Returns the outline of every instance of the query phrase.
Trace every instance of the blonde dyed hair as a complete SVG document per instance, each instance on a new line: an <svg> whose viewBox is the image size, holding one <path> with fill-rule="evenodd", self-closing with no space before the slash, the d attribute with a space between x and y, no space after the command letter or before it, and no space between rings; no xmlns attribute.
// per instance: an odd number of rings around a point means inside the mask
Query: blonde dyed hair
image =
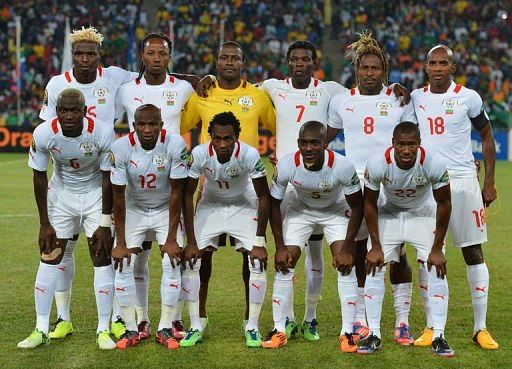
<svg viewBox="0 0 512 369"><path fill-rule="evenodd" d="M79 30L75 30L70 34L69 38L72 45L73 45L79 42L92 42L98 44L100 47L104 38L104 37L95 27L91 26L87 28L83 27Z"/></svg>
<svg viewBox="0 0 512 369"><path fill-rule="evenodd" d="M360 61L363 56L369 54L376 55L381 61L384 74L384 81L385 85L388 85L388 73L389 65L386 52L382 49L380 47L377 41L372 37L372 33L368 31L364 31L361 33L359 33L360 39L348 46L349 53L352 57L352 63L355 65L356 69L359 68ZM359 84L359 83L356 72L356 83Z"/></svg>

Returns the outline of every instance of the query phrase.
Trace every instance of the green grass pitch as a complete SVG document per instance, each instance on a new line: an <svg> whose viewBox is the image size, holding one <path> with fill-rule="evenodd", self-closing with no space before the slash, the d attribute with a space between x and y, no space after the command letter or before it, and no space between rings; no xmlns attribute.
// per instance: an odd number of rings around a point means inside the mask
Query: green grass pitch
<svg viewBox="0 0 512 369"><path fill-rule="evenodd" d="M1 288L0 293L0 368L155 368L164 367L185 368L293 368L307 367L328 368L354 366L360 368L394 368L416 366L427 368L508 368L512 367L511 327L508 323L512 317L512 298L510 292L512 277L511 224L508 217L512 212L512 163L497 163L496 178L501 200L492 206L491 212L498 212L488 218L490 242L483 249L490 270L491 282L488 315L488 328L502 347L496 352L483 351L471 343L473 320L465 267L460 251L450 246L447 250L450 297L447 336L457 355L451 359L437 358L427 348L401 347L394 344L392 337L394 318L390 288L388 283L382 322L383 351L369 357L344 354L339 351L337 339L340 327L340 311L336 285L336 273L330 265L330 255L325 247L326 272L318 314L320 342L309 343L300 338L292 341L284 348L277 351L245 348L241 329L244 307L241 274L241 256L229 248L221 249L214 257L212 280L210 286L208 310L211 324L205 335L205 342L195 348L167 351L155 343L153 338L130 350L103 352L97 349L95 342L96 312L92 286L93 272L82 234L76 254L76 276L73 288L72 314L75 331L71 337L60 341L55 340L48 346L29 351L17 349L15 345L34 329L35 321L33 286L39 260L37 243L38 221L32 186L31 172L26 163L26 154L1 154L0 159L0 196L1 200L0 231ZM158 323L160 302L159 289L161 270L159 253L154 251L151 257L150 315L154 332ZM408 247L408 252L414 272L413 300L410 322L416 337L424 326L423 313L417 285L417 269L412 248ZM298 321L302 319L304 295L303 261L297 268L297 281L295 287L295 308ZM266 333L272 326L270 297L274 272L270 269L267 295L260 322L262 333ZM273 240L269 233L269 253L273 258Z"/></svg>

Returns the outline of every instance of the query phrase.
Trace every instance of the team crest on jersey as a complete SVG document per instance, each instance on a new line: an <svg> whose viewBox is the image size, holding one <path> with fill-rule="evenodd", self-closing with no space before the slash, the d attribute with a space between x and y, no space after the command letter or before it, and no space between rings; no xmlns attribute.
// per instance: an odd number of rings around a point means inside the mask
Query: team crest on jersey
<svg viewBox="0 0 512 369"><path fill-rule="evenodd" d="M80 144L80 150L84 152L84 156L88 157L92 156L96 146L94 143L90 142L84 142Z"/></svg>
<svg viewBox="0 0 512 369"><path fill-rule="evenodd" d="M427 178L421 173L416 173L412 175L412 180L416 185L416 187L420 187L424 186L427 182Z"/></svg>
<svg viewBox="0 0 512 369"><path fill-rule="evenodd" d="M108 89L105 87L100 87L102 88L98 88L93 91L93 96L97 97L97 103L100 104L105 104L106 102L106 96L108 93Z"/></svg>
<svg viewBox="0 0 512 369"><path fill-rule="evenodd" d="M358 173L354 173L353 177L351 179L351 183L352 185L356 185L360 183L359 178L357 174Z"/></svg>
<svg viewBox="0 0 512 369"><path fill-rule="evenodd" d="M310 103L309 101L310 106L317 106L318 102L317 100L321 95L320 91L316 89L311 89L306 92L306 97L310 99Z"/></svg>
<svg viewBox="0 0 512 369"><path fill-rule="evenodd" d="M389 111L391 107L391 104L385 101L380 101L382 102L378 102L376 105L379 111L380 116L388 116Z"/></svg>
<svg viewBox="0 0 512 369"><path fill-rule="evenodd" d="M447 169L443 174L441 178L439 180L440 183L449 183L449 175Z"/></svg>
<svg viewBox="0 0 512 369"><path fill-rule="evenodd" d="M242 172L242 169L238 166L229 166L231 167L227 167L225 171L227 175L231 177L232 178L238 178Z"/></svg>
<svg viewBox="0 0 512 369"><path fill-rule="evenodd" d="M177 92L173 90L164 90L162 94L163 98L166 100L167 104L167 106L174 106L174 100L175 100L177 96Z"/></svg>
<svg viewBox="0 0 512 369"><path fill-rule="evenodd" d="M250 107L254 105L254 103L253 99L249 96L243 96L238 99L238 104L242 106L242 111L245 112L249 112L250 108Z"/></svg>
<svg viewBox="0 0 512 369"><path fill-rule="evenodd" d="M448 116L449 115L453 114L454 110L458 105L458 101L454 99L450 98L449 98L442 101L442 106L446 109L445 112Z"/></svg>
<svg viewBox="0 0 512 369"><path fill-rule="evenodd" d="M320 181L318 184L319 188L324 192L331 192L334 187L334 184L331 182L324 181Z"/></svg>
<svg viewBox="0 0 512 369"><path fill-rule="evenodd" d="M186 147L184 147L180 155L181 159L185 164L190 165L191 165L190 160L190 156Z"/></svg>
<svg viewBox="0 0 512 369"><path fill-rule="evenodd" d="M156 166L157 167L157 171L165 171L167 162L168 162L167 156L164 154L160 154L158 155L153 157L153 162Z"/></svg>
<svg viewBox="0 0 512 369"><path fill-rule="evenodd" d="M113 152L111 150L109 153L109 161L112 167L115 167L115 156Z"/></svg>

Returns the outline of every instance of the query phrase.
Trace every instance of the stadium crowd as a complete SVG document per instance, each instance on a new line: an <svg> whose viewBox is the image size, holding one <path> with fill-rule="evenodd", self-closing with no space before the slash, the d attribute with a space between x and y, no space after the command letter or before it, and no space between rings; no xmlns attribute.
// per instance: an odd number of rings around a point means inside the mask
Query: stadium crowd
<svg viewBox="0 0 512 369"><path fill-rule="evenodd" d="M426 0L421 2L401 1L398 6L395 2L333 0L330 39L341 39L340 51L326 50L316 77L337 80L350 87L354 82L350 61L345 58L340 72L333 70L332 60L345 54L347 46L355 39L356 33L370 28L390 55L390 82L400 82L410 89L416 88L424 83L423 56L435 43L454 44L455 58L458 68L455 78L456 82L478 90L491 111L510 112L512 101L510 90L510 77L512 73L512 50L509 41L512 37L511 17L507 16L506 9L512 9L512 1L440 1ZM206 6L204 2L196 1L162 1L156 13L156 22L158 31L169 32L169 21L175 21L174 71L202 75L213 71L213 54L218 43L221 20L225 20L225 40L239 41L248 55L244 77L253 82L258 82L267 78L283 78L288 71L283 56L291 41L306 39L320 46L326 45L324 1L243 1L211 2ZM132 17L135 21L135 40L141 40L148 27L148 19L141 0L133 0L109 4L96 0L81 4L70 2L58 8L54 0L3 2L0 12L0 39L3 45L0 54L9 63L0 65L0 125L17 125L16 108L15 39L14 16L21 15L23 29L32 32L22 32L22 41L25 63L22 74L22 106L24 113L23 124L30 125L37 115L43 94L43 87L52 76L60 72L66 14L71 15L71 25L74 29L92 24L109 36L104 46L103 65L127 66L126 50L129 37L128 26ZM43 14L42 19L35 21L36 14Z"/></svg>

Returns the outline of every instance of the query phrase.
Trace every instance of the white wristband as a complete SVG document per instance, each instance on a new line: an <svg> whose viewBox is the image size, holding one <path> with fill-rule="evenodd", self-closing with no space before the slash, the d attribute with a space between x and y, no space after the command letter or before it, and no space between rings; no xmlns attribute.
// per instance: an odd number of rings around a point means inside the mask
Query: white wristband
<svg viewBox="0 0 512 369"><path fill-rule="evenodd" d="M255 238L253 244L254 246L259 247L266 247L265 237L263 236L255 236Z"/></svg>
<svg viewBox="0 0 512 369"><path fill-rule="evenodd" d="M112 221L111 214L101 214L100 219L99 226L102 227L109 227L112 225Z"/></svg>

